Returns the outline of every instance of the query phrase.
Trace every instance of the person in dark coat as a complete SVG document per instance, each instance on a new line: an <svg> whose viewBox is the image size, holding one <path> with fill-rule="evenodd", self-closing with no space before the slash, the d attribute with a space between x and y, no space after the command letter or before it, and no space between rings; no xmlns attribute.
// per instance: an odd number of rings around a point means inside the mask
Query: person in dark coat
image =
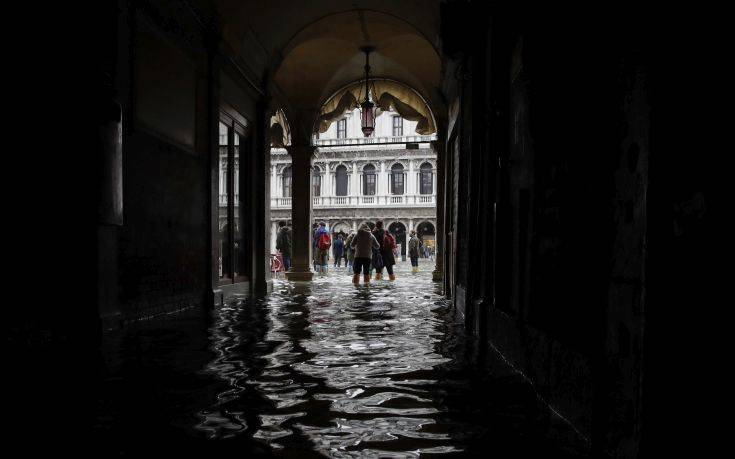
<svg viewBox="0 0 735 459"><path fill-rule="evenodd" d="M393 269L395 262L394 250L395 248L395 238L391 235L387 238L385 237L387 232L383 227L383 220L378 220L375 225L375 229L373 230L373 234L380 245L380 253L382 257L383 263L391 281L395 281L395 275ZM376 269L376 280L382 279L382 266L380 269Z"/></svg>
<svg viewBox="0 0 735 459"><path fill-rule="evenodd" d="M280 251L282 255L284 266L284 270L286 271L290 270L291 263L292 243L291 229L287 226L285 221L279 221L279 229L276 241L276 249Z"/></svg>
<svg viewBox="0 0 735 459"><path fill-rule="evenodd" d="M348 267L348 271L353 265L355 255L354 250L351 246L351 243L355 236L354 230L351 230L350 234L347 237L345 243L346 266Z"/></svg>
<svg viewBox="0 0 735 459"><path fill-rule="evenodd" d="M410 235L410 239L408 244L409 254L412 266L412 272L417 273L419 269L418 267L419 251L419 240L417 236L415 230L411 230Z"/></svg>
<svg viewBox="0 0 735 459"><path fill-rule="evenodd" d="M380 247L378 242L370 231L369 227L364 223L355 235L351 239L350 246L354 253L353 273L353 284L359 284L359 277L361 270L364 277L364 283L368 284L370 280L370 268L373 250L377 250Z"/></svg>
<svg viewBox="0 0 735 459"><path fill-rule="evenodd" d="M344 249L344 243L342 233L337 233L332 247L333 251L334 261L334 267L341 267L341 262L343 257Z"/></svg>

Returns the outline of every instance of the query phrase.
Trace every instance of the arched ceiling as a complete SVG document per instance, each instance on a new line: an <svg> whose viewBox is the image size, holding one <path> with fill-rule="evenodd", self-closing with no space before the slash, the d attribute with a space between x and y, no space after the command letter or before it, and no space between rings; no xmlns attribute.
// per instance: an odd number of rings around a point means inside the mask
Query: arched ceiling
<svg viewBox="0 0 735 459"><path fill-rule="evenodd" d="M325 0L310 2L287 0L252 1L234 0L215 0L223 22L223 33L231 48L237 52L256 74L262 71L269 76L292 107L299 109L315 109L339 88L363 78L364 54L358 49L368 43L376 48L370 57L371 75L400 81L414 88L432 105L440 101L438 90L442 65L437 50L439 31L439 0L366 0L347 3L343 0Z"/></svg>

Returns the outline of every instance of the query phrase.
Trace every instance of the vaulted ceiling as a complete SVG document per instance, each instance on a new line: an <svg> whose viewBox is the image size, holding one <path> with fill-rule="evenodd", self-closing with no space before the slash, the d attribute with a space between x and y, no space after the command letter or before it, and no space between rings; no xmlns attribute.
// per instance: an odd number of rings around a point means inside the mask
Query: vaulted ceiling
<svg viewBox="0 0 735 459"><path fill-rule="evenodd" d="M316 109L339 88L363 78L364 54L358 49L365 45L375 46L375 52L370 55L372 76L394 79L410 86L420 93L435 110L440 103L439 89L441 73L441 61L438 53L439 21L439 0L367 0L347 2L343 0L327 0L300 2L285 0L215 0L223 25L223 33L230 46L256 74L265 75L292 107L300 109Z"/></svg>

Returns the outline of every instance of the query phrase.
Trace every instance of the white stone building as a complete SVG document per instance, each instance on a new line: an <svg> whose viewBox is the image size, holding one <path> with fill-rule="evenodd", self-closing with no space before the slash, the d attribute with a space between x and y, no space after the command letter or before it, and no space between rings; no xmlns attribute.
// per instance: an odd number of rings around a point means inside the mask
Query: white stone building
<svg viewBox="0 0 735 459"><path fill-rule="evenodd" d="M328 131L314 138L314 143L318 148L312 161L312 181L313 213L315 221L325 221L332 232L356 230L361 223L382 219L386 227L395 235L405 255L406 234L414 228L428 245L432 247L436 230L436 155L429 142L435 140L435 136L420 136L415 133L416 122L403 119L395 112L386 112L377 117L375 132L367 139L361 132L359 108L331 124ZM291 219L291 159L284 148L271 148L271 251L275 253L275 241L278 221Z"/></svg>

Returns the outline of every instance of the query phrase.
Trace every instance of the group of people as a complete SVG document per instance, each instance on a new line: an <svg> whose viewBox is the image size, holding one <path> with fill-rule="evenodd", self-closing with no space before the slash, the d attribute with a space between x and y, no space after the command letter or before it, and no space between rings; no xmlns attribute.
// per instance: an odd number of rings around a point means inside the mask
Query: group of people
<svg viewBox="0 0 735 459"><path fill-rule="evenodd" d="M312 242L314 271L323 275L327 273L331 249L335 267L341 267L343 258L348 271L352 274L352 283L359 284L361 273L364 283L369 283L375 270L375 280L382 280L384 268L390 281L395 281L394 269L397 245L394 236L384 228L383 220L377 220L372 231L368 223L363 223L357 231L351 230L349 235L342 232L335 234L333 241L325 222L315 223L312 229ZM281 220L275 247L281 252L286 270L290 270L291 260L291 229ZM408 245L408 254L411 261L413 274L418 272L418 260L422 245L414 230L411 230Z"/></svg>

